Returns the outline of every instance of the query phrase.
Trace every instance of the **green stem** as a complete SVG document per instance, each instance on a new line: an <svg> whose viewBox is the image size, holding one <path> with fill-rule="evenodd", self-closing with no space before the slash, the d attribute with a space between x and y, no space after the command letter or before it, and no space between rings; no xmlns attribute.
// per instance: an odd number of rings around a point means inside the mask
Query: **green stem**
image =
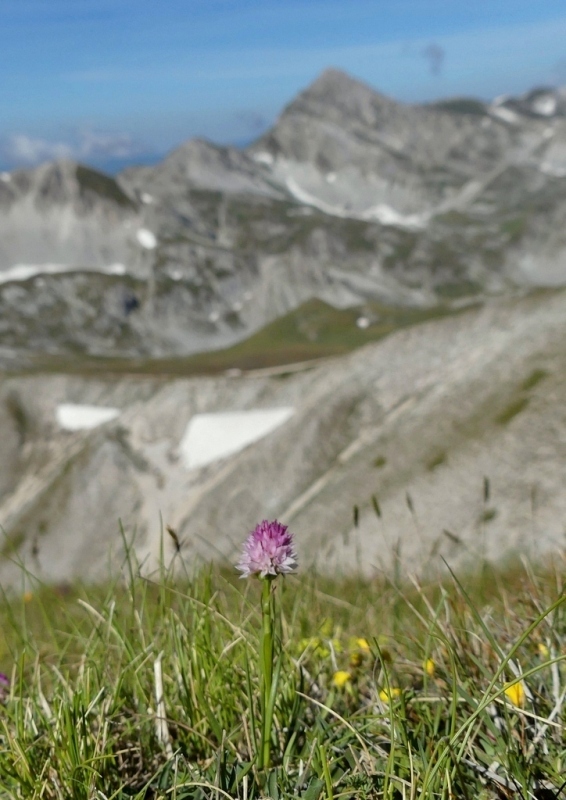
<svg viewBox="0 0 566 800"><path fill-rule="evenodd" d="M270 701L272 691L273 671L273 606L271 589L272 577L268 576L263 579L261 604L262 614L261 659L260 658L262 678L261 687L262 709L262 734L260 766L269 770L271 759L271 747L272 705Z"/></svg>

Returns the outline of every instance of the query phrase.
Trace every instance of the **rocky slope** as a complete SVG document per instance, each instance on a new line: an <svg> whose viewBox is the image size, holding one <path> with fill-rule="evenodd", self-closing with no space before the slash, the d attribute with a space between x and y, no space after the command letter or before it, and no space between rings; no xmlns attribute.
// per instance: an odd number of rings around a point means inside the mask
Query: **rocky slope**
<svg viewBox="0 0 566 800"><path fill-rule="evenodd" d="M500 98L491 105L461 98L423 106L401 105L337 70L328 70L285 109L271 131L245 151L192 140L154 167L130 168L115 179L66 161L0 176L0 359L7 367L30 351L65 354L132 357L186 354L230 345L314 296L341 308L375 302L422 307L459 303L497 293L566 282L566 245L562 222L566 209L566 128L564 92L539 89L519 98Z"/></svg>
<svg viewBox="0 0 566 800"><path fill-rule="evenodd" d="M64 583L80 578L97 579L120 570L128 542L145 573L155 570L161 551L169 563L190 569L210 557L232 561L244 535L260 518L279 516L296 530L302 561L326 569L390 571L399 560L403 569L430 573L442 568L442 556L455 566L525 554L541 555L563 545L566 420L566 282L566 103L564 91L539 90L487 104L460 98L424 106L401 105L337 71L328 71L286 108L271 131L245 151L193 140L155 166L129 169L115 179L66 161L0 177L0 585L19 587L36 579ZM340 358L308 361L351 349L402 327L389 337ZM186 376L214 363L217 376ZM236 343L241 350L212 355L208 351Z"/></svg>
<svg viewBox="0 0 566 800"><path fill-rule="evenodd" d="M523 553L538 556L564 546L566 422L566 293L546 291L518 301L490 300L485 307L407 329L349 355L303 371L255 372L211 378L85 378L43 375L3 377L0 389L0 429L4 445L0 473L0 518L3 532L0 553L0 583L22 586L22 567L40 579L57 582L100 578L121 568L125 552L119 521L144 571L153 572L163 545L166 560L190 569L209 557L232 562L248 529L263 517L280 517L295 529L303 564L316 563L321 570L389 571L398 558L404 570L430 573L442 568L441 556L457 567L486 558L495 561ZM273 409L286 409L282 425L245 448L204 464L195 439L188 441L189 456L202 465L191 468L186 451L186 426L199 416ZM70 403L117 409L118 417L91 430L64 430L60 407ZM182 547L178 554L166 525L175 530Z"/></svg>

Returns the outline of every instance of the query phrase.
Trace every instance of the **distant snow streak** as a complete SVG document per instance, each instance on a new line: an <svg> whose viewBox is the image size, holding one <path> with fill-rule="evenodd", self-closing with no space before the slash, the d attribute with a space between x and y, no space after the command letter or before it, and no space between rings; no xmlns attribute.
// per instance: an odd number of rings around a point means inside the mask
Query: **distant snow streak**
<svg viewBox="0 0 566 800"><path fill-rule="evenodd" d="M73 272L80 272L99 273L111 275L122 275L126 274L126 267L120 263L116 263L106 266L86 268L62 264L47 263L34 265L24 264L17 264L7 269L0 272L0 284L15 281L25 281L39 275L48 275L61 274Z"/></svg>
<svg viewBox="0 0 566 800"><path fill-rule="evenodd" d="M405 215L385 204L381 204L369 208L357 214L347 211L343 208L328 203L315 196L301 187L292 176L286 179L287 188L299 202L315 207L327 214L348 219L358 219L370 221L374 220L383 225L399 227L409 229L419 229L426 226L427 218L425 214L417 214Z"/></svg>

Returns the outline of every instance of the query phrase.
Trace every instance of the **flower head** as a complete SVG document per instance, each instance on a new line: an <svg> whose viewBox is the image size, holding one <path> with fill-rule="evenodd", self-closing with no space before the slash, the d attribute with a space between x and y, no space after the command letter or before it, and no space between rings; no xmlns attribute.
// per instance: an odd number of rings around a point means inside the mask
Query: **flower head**
<svg viewBox="0 0 566 800"><path fill-rule="evenodd" d="M540 642L537 647L539 656L543 658L549 659L550 653L549 649L546 644Z"/></svg>
<svg viewBox="0 0 566 800"><path fill-rule="evenodd" d="M379 695L380 700L384 703L389 703L394 700L401 696L401 689L398 687L387 687L380 690Z"/></svg>
<svg viewBox="0 0 566 800"><path fill-rule="evenodd" d="M506 684L505 692L505 696L510 700L512 704L518 707L523 707L525 700L525 689L522 681L514 681Z"/></svg>
<svg viewBox="0 0 566 800"><path fill-rule="evenodd" d="M293 541L293 537L286 526L275 520L271 522L263 519L250 534L244 544L243 552L236 569L242 572L242 577L248 577L252 575L259 575L262 579L269 575L275 576L281 573L291 573L297 568L297 557Z"/></svg>
<svg viewBox="0 0 566 800"><path fill-rule="evenodd" d="M345 687L351 680L351 674L347 671L339 670L334 673L332 680L332 684L336 687L341 689Z"/></svg>
<svg viewBox="0 0 566 800"><path fill-rule="evenodd" d="M8 699L10 687L10 681L7 675L0 673L0 703L5 703Z"/></svg>

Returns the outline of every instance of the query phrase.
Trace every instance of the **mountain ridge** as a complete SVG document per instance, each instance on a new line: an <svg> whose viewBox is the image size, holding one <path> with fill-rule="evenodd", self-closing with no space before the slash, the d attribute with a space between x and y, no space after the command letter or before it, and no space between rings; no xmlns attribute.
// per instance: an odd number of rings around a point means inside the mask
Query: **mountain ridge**
<svg viewBox="0 0 566 800"><path fill-rule="evenodd" d="M476 101L451 99L439 104L401 104L340 71L330 68L287 105L270 131L243 150L198 139L186 142L154 166L130 167L113 178L73 162L58 162L0 175L0 318L11 321L0 328L0 345L22 355L28 343L52 353L83 352L101 356L182 355L229 346L314 297L341 308L374 302L425 307L444 306L491 295L566 282L566 244L558 221L566 208L566 133L561 90L539 89L518 98L501 98L480 108ZM81 317L94 321L88 333L79 331ZM50 320L55 308L62 319L58 333ZM21 314L13 303L20 297Z"/></svg>

